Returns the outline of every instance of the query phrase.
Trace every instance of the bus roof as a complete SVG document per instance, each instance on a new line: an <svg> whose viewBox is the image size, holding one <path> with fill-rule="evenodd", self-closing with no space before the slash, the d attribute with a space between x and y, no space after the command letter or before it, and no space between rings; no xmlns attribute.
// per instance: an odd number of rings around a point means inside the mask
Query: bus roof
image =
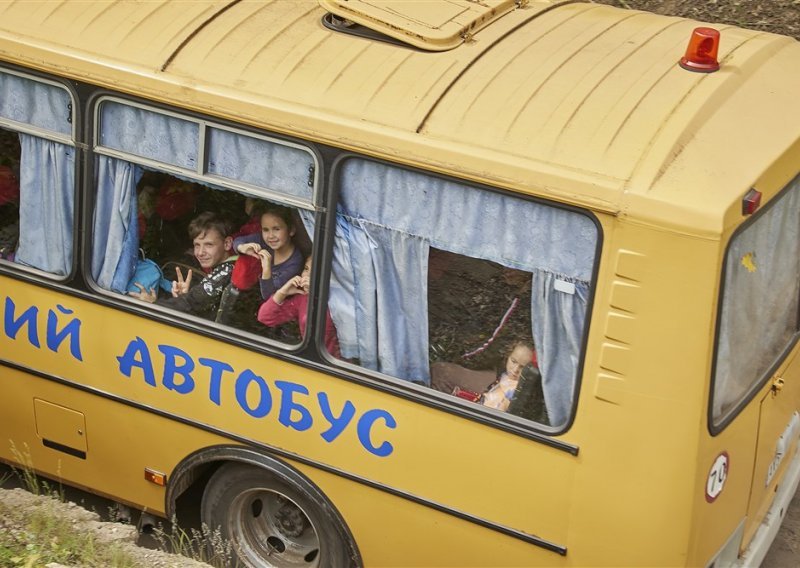
<svg viewBox="0 0 800 568"><path fill-rule="evenodd" d="M640 209L646 218L669 206L695 210L701 217L715 202L718 226L720 203L732 204L732 196L742 194L800 135L800 44L791 38L721 25L720 70L709 74L686 71L677 65L697 22L592 4L533 1L496 18L449 50L431 51L351 35L326 28L321 21L326 12L316 1L94 2L56 0L0 4L0 55L2 59L248 123L439 170L460 172L466 178L489 181L618 214ZM699 175L707 191L687 193L689 180L696 186Z"/></svg>

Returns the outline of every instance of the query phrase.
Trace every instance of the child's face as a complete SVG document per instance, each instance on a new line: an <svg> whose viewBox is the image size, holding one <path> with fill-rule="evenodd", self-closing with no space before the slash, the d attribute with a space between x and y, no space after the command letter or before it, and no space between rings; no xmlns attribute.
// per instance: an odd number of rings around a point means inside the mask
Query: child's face
<svg viewBox="0 0 800 568"><path fill-rule="evenodd" d="M310 282L311 270L312 258L309 256L305 261L303 270L300 275L301 279L301 287L303 291L307 294L310 288Z"/></svg>
<svg viewBox="0 0 800 568"><path fill-rule="evenodd" d="M533 354L532 350L519 344L511 353L508 358L506 364L506 372L511 379L519 379L522 369L527 365L533 361Z"/></svg>
<svg viewBox="0 0 800 568"><path fill-rule="evenodd" d="M291 244L291 238L294 234L294 230L290 230L284 220L278 216L270 213L265 213L261 218L262 237L264 241L273 251L278 251Z"/></svg>
<svg viewBox="0 0 800 568"><path fill-rule="evenodd" d="M216 229L210 229L196 237L193 241L194 256L204 270L209 270L227 258L231 249L231 238L222 236Z"/></svg>

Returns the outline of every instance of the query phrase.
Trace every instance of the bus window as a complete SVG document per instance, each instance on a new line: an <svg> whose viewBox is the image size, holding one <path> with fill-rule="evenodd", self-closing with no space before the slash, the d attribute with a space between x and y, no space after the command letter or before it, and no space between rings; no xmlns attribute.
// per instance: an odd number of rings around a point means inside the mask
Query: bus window
<svg viewBox="0 0 800 568"><path fill-rule="evenodd" d="M166 307L291 344L299 343L301 338L297 325L266 326L258 321L258 307L284 282L302 271L303 259L310 255L310 239L297 210L264 200L186 180L161 172L141 168L136 186L136 238L132 241L138 248L137 266L157 266L160 270L152 272L134 270L126 282L114 282L120 268L116 267L109 285L106 275L99 275L108 291L124 285L128 295L142 300L142 290L154 289L155 297L149 299ZM253 250L253 244L265 249L268 245L262 235L262 227L268 219L274 223L277 213L290 235L283 245L285 260L280 262L279 251L269 249L271 278L264 278L264 262ZM194 246L198 236L198 223L214 223L214 218L223 223L211 238L220 241L219 255L206 266L203 253ZM172 295L173 283L186 282L190 277L190 292L184 301ZM106 250L98 239L94 250L99 255Z"/></svg>
<svg viewBox="0 0 800 568"><path fill-rule="evenodd" d="M721 304L720 327L717 343L713 398L713 422L718 425L726 419L781 358L792 344L798 331L798 312L800 304L800 218L797 213L800 208L800 178L796 178L790 186L748 225L731 239L725 262Z"/></svg>
<svg viewBox="0 0 800 568"><path fill-rule="evenodd" d="M258 321L259 306L290 279L301 274L305 258L311 254L310 234L313 228L314 158L307 150L162 111L106 99L99 106L95 169L97 190L92 270L93 279L104 289L291 344L300 343L299 325L266 325ZM150 271L148 282L139 281Z"/></svg>
<svg viewBox="0 0 800 568"><path fill-rule="evenodd" d="M58 276L67 276L72 270L74 188L74 149L72 145L72 105L69 93L62 87L17 74L0 71L0 260L11 261Z"/></svg>
<svg viewBox="0 0 800 568"><path fill-rule="evenodd" d="M485 392L510 394L502 399L500 409L548 425L531 326L531 273L484 260L431 247L429 251L428 274L428 300L429 356L431 371L431 386L438 390L474 401ZM530 347L530 359L519 371L507 369L509 360L515 358L514 347L521 344ZM512 374L514 389L499 379L504 375ZM492 396L484 396L483 404L497 409Z"/></svg>
<svg viewBox="0 0 800 568"><path fill-rule="evenodd" d="M441 388L441 383L431 375L445 363L462 367L465 376L482 371L488 387L502 371L517 340L535 346L536 365L532 359L527 366L539 372L545 411L519 410L514 412L554 426L565 426L572 410L588 297L598 237L593 220L581 214L366 160L350 159L340 169L341 200L338 206L329 306L338 334L342 356L365 368L406 381ZM504 282L504 290L498 293L491 283ZM511 326L505 317L514 302Z"/></svg>

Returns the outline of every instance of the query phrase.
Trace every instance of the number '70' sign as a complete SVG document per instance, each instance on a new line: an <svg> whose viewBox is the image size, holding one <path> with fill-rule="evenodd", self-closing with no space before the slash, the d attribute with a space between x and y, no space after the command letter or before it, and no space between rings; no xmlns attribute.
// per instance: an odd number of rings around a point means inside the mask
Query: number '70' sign
<svg viewBox="0 0 800 568"><path fill-rule="evenodd" d="M709 472L706 484L705 498L707 502L711 503L715 501L722 491L728 475L729 465L729 457L727 452L722 452L715 460Z"/></svg>

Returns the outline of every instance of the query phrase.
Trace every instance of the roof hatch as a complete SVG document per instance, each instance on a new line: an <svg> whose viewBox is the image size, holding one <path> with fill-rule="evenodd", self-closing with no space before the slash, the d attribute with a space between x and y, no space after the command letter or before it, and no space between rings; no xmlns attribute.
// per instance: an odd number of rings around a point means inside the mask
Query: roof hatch
<svg viewBox="0 0 800 568"><path fill-rule="evenodd" d="M476 31L525 3L518 0L480 0L417 1L397 0L319 0L319 4L330 13L415 47L429 51L444 51L457 47Z"/></svg>

